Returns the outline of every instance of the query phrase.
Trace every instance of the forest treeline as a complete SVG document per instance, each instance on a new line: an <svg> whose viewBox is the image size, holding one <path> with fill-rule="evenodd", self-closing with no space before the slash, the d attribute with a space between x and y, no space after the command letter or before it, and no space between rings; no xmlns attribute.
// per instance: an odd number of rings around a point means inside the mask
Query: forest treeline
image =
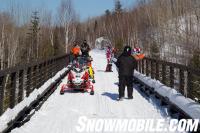
<svg viewBox="0 0 200 133"><path fill-rule="evenodd" d="M72 0L62 0L55 14L50 11L45 9L33 11L29 11L27 6L26 10L21 8L14 3L11 3L9 10L3 11L0 12L0 69L4 69L10 67L20 64L30 62L34 60L47 58L48 57L63 54L69 51L71 45L75 40L81 43L84 38L90 43L91 47L95 47L95 39L103 36L111 41L113 46L117 47L120 51L124 45L138 46L141 47L145 54L151 57L188 65L193 63L193 66L200 66L200 28L200 0L138 0L137 3L128 9L126 9L121 5L120 1L116 0L113 7L113 10L106 10L104 14L100 16L90 18L83 22L79 20L79 16L74 9Z"/></svg>
<svg viewBox="0 0 200 133"><path fill-rule="evenodd" d="M146 55L154 58L158 58L172 62L178 63L186 65L200 66L200 13L200 0L139 0L137 5L129 9L123 9L119 2L115 2L115 9L112 11L106 10L104 15L99 17L88 20L85 24L88 28L88 36L92 40L99 36L104 36L110 39L115 46L121 49L122 45L125 44L131 45L132 47L137 46L142 47L142 48Z"/></svg>
<svg viewBox="0 0 200 133"><path fill-rule="evenodd" d="M67 50L66 46L75 40L76 34L76 25L79 21L76 13L73 7L73 4L71 0L62 0L58 8L57 9L56 13L52 13L52 11L47 9L38 9L33 11L27 7L23 7L15 1L11 0L7 10L0 12L0 69L4 69L21 64L28 63L40 59L44 59L50 57L50 56L61 55L65 54Z"/></svg>

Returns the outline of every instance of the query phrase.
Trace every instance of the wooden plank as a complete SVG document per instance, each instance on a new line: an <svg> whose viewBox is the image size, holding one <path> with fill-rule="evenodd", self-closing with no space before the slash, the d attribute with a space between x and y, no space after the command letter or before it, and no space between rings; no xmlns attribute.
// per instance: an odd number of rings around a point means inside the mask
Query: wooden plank
<svg viewBox="0 0 200 133"><path fill-rule="evenodd" d="M174 85L174 79L175 81L174 77L175 79L174 73L174 69L171 65L170 67L170 87L172 87L173 89Z"/></svg>
<svg viewBox="0 0 200 133"><path fill-rule="evenodd" d="M23 100L24 86L24 70L20 70L19 73L19 88L18 99L18 103L22 101Z"/></svg>
<svg viewBox="0 0 200 133"><path fill-rule="evenodd" d="M160 77L159 72L159 64L156 60L156 80L157 80L161 79L158 77Z"/></svg>
<svg viewBox="0 0 200 133"><path fill-rule="evenodd" d="M11 109L14 108L14 107L16 103L16 72L15 72L11 74L11 86L10 90L11 88L10 93L10 105L9 105Z"/></svg>
<svg viewBox="0 0 200 133"><path fill-rule="evenodd" d="M194 98L192 94L193 90L192 79L193 81L192 76L192 75L191 71L187 71L187 89L188 97L192 98L193 99Z"/></svg>
<svg viewBox="0 0 200 133"><path fill-rule="evenodd" d="M37 76L37 84L36 88L39 88L42 84L42 75L43 77L42 72L42 64L39 64Z"/></svg>
<svg viewBox="0 0 200 133"><path fill-rule="evenodd" d="M166 84L166 65L164 64L162 64L162 83L165 84Z"/></svg>
<svg viewBox="0 0 200 133"><path fill-rule="evenodd" d="M32 87L35 88L36 88L37 84L37 76L36 78L37 72L37 65L35 65L34 67L33 65L32 72L32 76L31 74L32 82Z"/></svg>
<svg viewBox="0 0 200 133"><path fill-rule="evenodd" d="M149 60L146 60L146 75L149 76Z"/></svg>
<svg viewBox="0 0 200 133"><path fill-rule="evenodd" d="M179 71L179 84L180 82L179 88L179 92L184 95L184 72L181 68Z"/></svg>
<svg viewBox="0 0 200 133"><path fill-rule="evenodd" d="M2 115L3 111L3 107L4 103L3 105L4 97L4 89L5 77L0 77L0 115Z"/></svg>
<svg viewBox="0 0 200 133"><path fill-rule="evenodd" d="M154 79L154 69L153 62L155 61L151 60L150 62L151 68L151 78Z"/></svg>
<svg viewBox="0 0 200 133"><path fill-rule="evenodd" d="M142 61L142 74L144 74L144 60L140 60Z"/></svg>
<svg viewBox="0 0 200 133"><path fill-rule="evenodd" d="M26 87L26 96L28 97L31 91L31 68L30 66L27 70L27 74Z"/></svg>

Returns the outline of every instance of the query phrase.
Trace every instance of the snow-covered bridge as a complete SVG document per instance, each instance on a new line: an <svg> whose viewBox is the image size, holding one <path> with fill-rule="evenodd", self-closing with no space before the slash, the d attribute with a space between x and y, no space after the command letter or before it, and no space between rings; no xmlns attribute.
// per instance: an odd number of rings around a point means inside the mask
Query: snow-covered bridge
<svg viewBox="0 0 200 133"><path fill-rule="evenodd" d="M46 100L39 110L35 112L35 113L28 122L18 128L13 129L11 132L14 133L36 133L40 132L45 133L73 133L77 132L76 127L79 124L78 121L80 117L85 116L88 118L117 118L122 119L126 118L139 119L163 119L166 121L164 123L165 127L169 127L169 120L172 118L168 110L168 106L161 106L160 100L153 95L147 95L139 89L144 86L137 84L134 85L134 99L130 100L126 99L122 101L117 101L118 93L118 74L114 64L112 73L105 73L106 61L105 52L100 50L94 50L90 53L93 58L93 67L95 72L95 76L96 82L94 85L95 89L95 95L92 96L87 93L74 93L70 92L60 96L60 91L61 85L67 81L66 77L62 79L54 93ZM173 91L168 90L168 88L163 86L161 91L157 86L157 93L163 94L162 93L166 94L165 97L172 96L168 98L176 103L175 104L179 103L183 105L179 107L184 109L186 104L188 109L193 109L189 112L185 111L186 113L193 114L191 117L200 118L198 113L200 112L200 108L199 104L189 103L187 99L182 96L180 97L174 97L179 94ZM0 131L4 128L6 128L6 122L16 116L12 110L7 110L0 118ZM33 91L30 99L24 99L25 102L19 106L17 106L13 109L17 112L30 102L29 100L37 98L37 94L43 93L45 86L49 86L47 82L46 85L36 91ZM137 72L136 72L135 76L142 82L146 82L146 84L152 88L152 85L162 86L159 82L155 82L152 80ZM63 75L66 71L67 72L67 68L66 67L55 76ZM55 81L58 79L55 77L47 81L50 83Z"/></svg>

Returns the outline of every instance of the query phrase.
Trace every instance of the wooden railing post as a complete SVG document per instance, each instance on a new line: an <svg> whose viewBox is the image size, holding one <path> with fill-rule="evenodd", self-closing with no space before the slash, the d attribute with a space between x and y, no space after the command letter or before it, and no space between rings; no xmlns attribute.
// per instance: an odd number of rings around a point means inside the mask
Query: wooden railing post
<svg viewBox="0 0 200 133"><path fill-rule="evenodd" d="M16 98L16 72L12 73L11 74L11 86L10 90L11 88L10 93L10 101L11 101L9 106L11 109L15 106Z"/></svg>
<svg viewBox="0 0 200 133"><path fill-rule="evenodd" d="M64 60L65 58L60 59L63 61L59 62L57 60L56 64L59 64L59 68L58 69L60 70L68 65L65 65L66 61L65 63Z"/></svg>
<svg viewBox="0 0 200 133"><path fill-rule="evenodd" d="M48 69L49 67L49 74L48 79L53 76L53 58L50 62Z"/></svg>
<svg viewBox="0 0 200 133"><path fill-rule="evenodd" d="M142 72L141 69L141 61L138 61L139 65L139 72L141 73Z"/></svg>
<svg viewBox="0 0 200 133"><path fill-rule="evenodd" d="M64 64L63 59L62 57L60 62L56 61L55 60L55 64L57 64L57 66L54 66L55 70L57 71L62 69L60 68L64 68L63 62ZM55 68L55 67L56 67L57 68Z"/></svg>
<svg viewBox="0 0 200 133"><path fill-rule="evenodd" d="M162 64L162 83L165 84L166 84L166 68L165 64Z"/></svg>
<svg viewBox="0 0 200 133"><path fill-rule="evenodd" d="M37 79L37 88L39 88L42 84L42 64L39 64L38 68Z"/></svg>
<svg viewBox="0 0 200 133"><path fill-rule="evenodd" d="M170 87L172 87L173 89L174 85L174 69L171 65L170 68Z"/></svg>
<svg viewBox="0 0 200 133"><path fill-rule="evenodd" d="M21 102L23 100L23 96L24 90L23 91L24 87L24 81L23 83L24 79L24 70L20 70L19 73L19 89L18 98L18 102Z"/></svg>
<svg viewBox="0 0 200 133"><path fill-rule="evenodd" d="M146 59L146 75L149 76L149 61L150 60Z"/></svg>
<svg viewBox="0 0 200 133"><path fill-rule="evenodd" d="M51 63L51 71L50 69L51 73L52 78L55 74L55 59L53 59Z"/></svg>
<svg viewBox="0 0 200 133"><path fill-rule="evenodd" d="M52 72L52 76L54 76L55 75L57 71L57 67L60 67L58 65L60 64L56 64L56 60L54 58L52 61L52 66L51 70Z"/></svg>
<svg viewBox="0 0 200 133"><path fill-rule="evenodd" d="M144 74L144 60L141 60L142 64L142 74Z"/></svg>
<svg viewBox="0 0 200 133"><path fill-rule="evenodd" d="M179 75L179 84L180 82L179 89L180 93L185 94L184 91L184 71L181 69L180 68Z"/></svg>
<svg viewBox="0 0 200 133"><path fill-rule="evenodd" d="M31 91L31 67L28 67L27 71L27 75L26 86L26 96L28 97Z"/></svg>
<svg viewBox="0 0 200 133"><path fill-rule="evenodd" d="M159 72L160 74L159 69L159 65L157 59L155 63L156 63L156 80L159 80L159 75L160 77Z"/></svg>
<svg viewBox="0 0 200 133"><path fill-rule="evenodd" d="M46 77L45 73L46 75L46 62L43 62L42 67L42 85L45 81Z"/></svg>
<svg viewBox="0 0 200 133"><path fill-rule="evenodd" d="M58 73L59 69L60 71L63 66L62 64L63 62L61 58L60 64L57 60L55 60L54 65L53 69L54 67L53 71L54 69L54 76L56 73L57 71Z"/></svg>
<svg viewBox="0 0 200 133"><path fill-rule="evenodd" d="M190 70L188 70L187 73L187 89L188 97L193 98L194 98L192 94L193 90L192 79L193 81L192 76L192 74Z"/></svg>
<svg viewBox="0 0 200 133"><path fill-rule="evenodd" d="M44 82L48 80L48 74L49 66L49 62L48 60L45 64L44 70L45 74L44 72L45 79L44 77Z"/></svg>
<svg viewBox="0 0 200 133"><path fill-rule="evenodd" d="M48 61L47 65L48 63L47 70L47 79L45 80L48 80L51 76L52 75L51 68L52 64L51 66L52 62L52 60Z"/></svg>
<svg viewBox="0 0 200 133"><path fill-rule="evenodd" d="M153 61L152 59L150 64L151 66L151 78L154 79L154 69L153 65Z"/></svg>
<svg viewBox="0 0 200 133"><path fill-rule="evenodd" d="M51 67L52 61L51 59L48 63L47 70L47 79L45 80L47 80L51 77L52 73L51 72Z"/></svg>
<svg viewBox="0 0 200 133"><path fill-rule="evenodd" d="M63 61L62 65L63 63L62 67L63 65L66 66L68 65L70 61L69 57L65 56L63 59Z"/></svg>
<svg viewBox="0 0 200 133"><path fill-rule="evenodd" d="M3 112L3 107L4 103L3 105L4 101L4 86L5 80L3 79L6 79L2 76L1 78L0 76L0 116Z"/></svg>
<svg viewBox="0 0 200 133"><path fill-rule="evenodd" d="M38 67L38 65L35 65L33 69L34 69L34 75L33 82L34 90L38 84L37 81Z"/></svg>

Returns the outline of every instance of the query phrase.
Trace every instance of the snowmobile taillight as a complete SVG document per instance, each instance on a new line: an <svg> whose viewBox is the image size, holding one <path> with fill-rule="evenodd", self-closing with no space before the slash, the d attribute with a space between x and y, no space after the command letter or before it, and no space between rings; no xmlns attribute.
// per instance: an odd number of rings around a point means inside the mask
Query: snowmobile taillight
<svg viewBox="0 0 200 133"><path fill-rule="evenodd" d="M72 72L70 71L68 75L68 81L71 81L75 78Z"/></svg>
<svg viewBox="0 0 200 133"><path fill-rule="evenodd" d="M89 75L88 72L84 72L86 73L82 76L81 80L82 78L85 82L86 81L89 79Z"/></svg>

